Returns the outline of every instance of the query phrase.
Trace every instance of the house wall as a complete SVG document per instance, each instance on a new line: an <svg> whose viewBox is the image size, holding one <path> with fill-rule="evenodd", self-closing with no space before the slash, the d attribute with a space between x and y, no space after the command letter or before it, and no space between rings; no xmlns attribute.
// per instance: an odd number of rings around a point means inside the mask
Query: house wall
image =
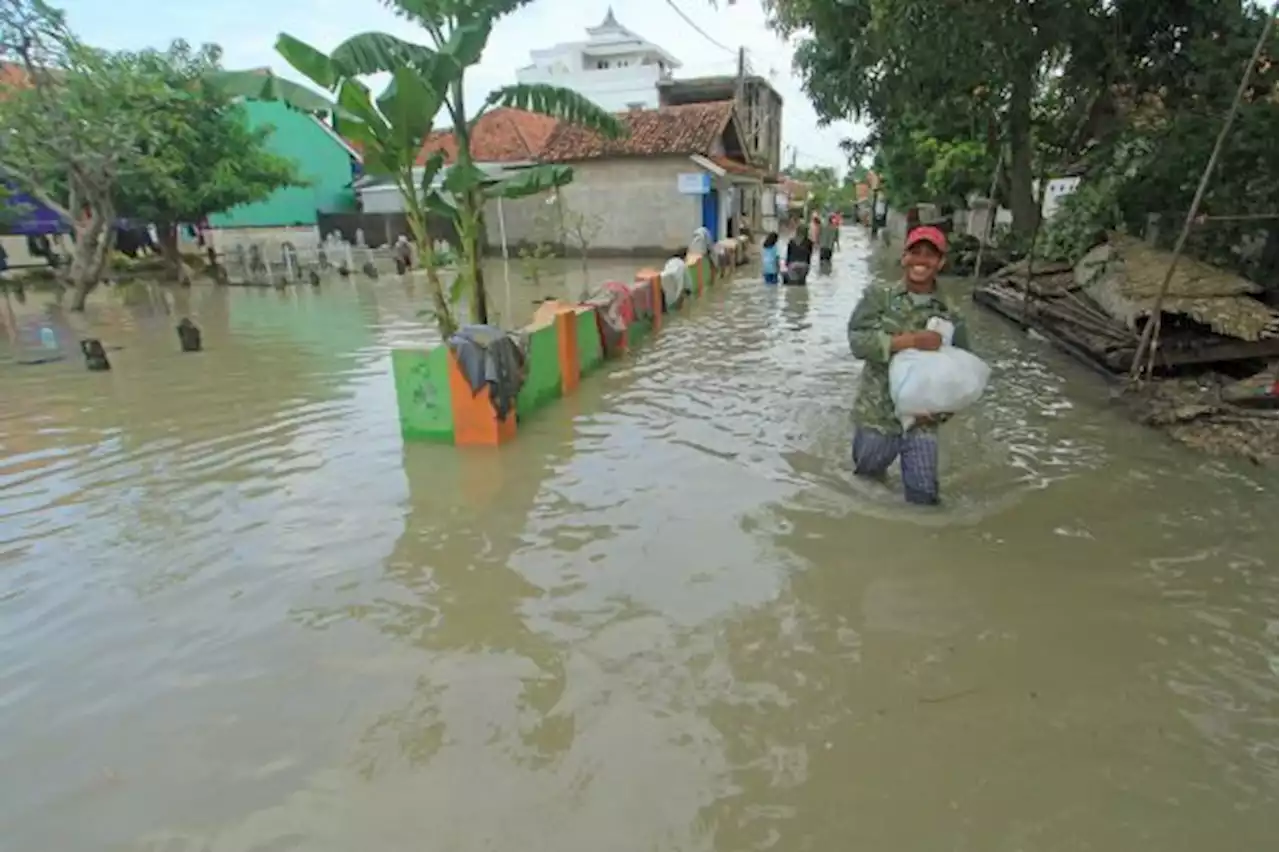
<svg viewBox="0 0 1280 852"><path fill-rule="evenodd" d="M317 211L334 212L354 209L354 192L349 188L353 178L350 153L311 117L277 102L246 101L244 105L251 127L271 126L273 130L265 145L269 150L298 164L299 172L311 184L306 187L279 190L263 201L238 207L209 217L211 228L271 228L316 225Z"/></svg>
<svg viewBox="0 0 1280 852"><path fill-rule="evenodd" d="M524 84L548 84L570 89L587 98L606 111L616 112L639 106L643 108L656 108L659 104L658 81L664 77L664 72L655 64L634 64L604 69L584 68L580 52L576 57L566 56L564 62L532 66L517 70L517 82ZM619 61L633 58L620 57Z"/></svg>
<svg viewBox="0 0 1280 852"><path fill-rule="evenodd" d="M404 212L405 204L404 196L399 187L392 185L379 185L366 188L359 192L362 212L384 214Z"/></svg>
<svg viewBox="0 0 1280 852"><path fill-rule="evenodd" d="M560 190L566 208L597 219L600 227L588 250L592 253L652 255L666 253L687 245L701 218L701 196L683 195L677 191L677 175L699 170L687 157L625 158L574 163L575 180ZM508 245L513 247L523 242L555 241L554 231L538 235L537 219L555 215L548 208L545 195L503 202L502 209ZM487 239L491 247L500 245L497 203L491 200L486 206Z"/></svg>
<svg viewBox="0 0 1280 852"><path fill-rule="evenodd" d="M1053 217L1063 200L1077 189L1082 179L1078 176L1050 178L1046 188L1042 209L1042 216L1046 219ZM1037 180L1033 191L1038 194L1039 189Z"/></svg>

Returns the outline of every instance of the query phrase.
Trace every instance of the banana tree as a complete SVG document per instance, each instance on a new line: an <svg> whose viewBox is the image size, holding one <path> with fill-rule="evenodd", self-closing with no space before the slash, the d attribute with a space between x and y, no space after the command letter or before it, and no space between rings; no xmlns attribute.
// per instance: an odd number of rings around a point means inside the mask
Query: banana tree
<svg viewBox="0 0 1280 852"><path fill-rule="evenodd" d="M496 19L524 3L520 0L397 0L387 3L399 13L421 24L430 36L432 46L410 42L385 33L363 33L347 39L328 55L284 33L277 40L277 51L297 71L334 97L332 105L344 134L364 147L367 171L392 175L405 198L406 212L424 257L430 255L425 229L426 213L433 212L452 218L461 244L461 265L447 299L434 278L435 313L449 317L449 331L456 325L451 308L465 293L475 322L488 323L488 303L482 268L484 234L483 207L488 198L522 198L562 186L572 181L572 169L558 165L538 165L496 181L476 165L470 149L471 130L488 109L504 106L523 109L583 125L610 139L625 134L625 127L617 119L574 91L546 85L511 85L492 91L475 114L468 117L463 90L466 69L478 63ZM315 110L317 94L309 89L257 72L234 72L223 79L247 97L282 100L300 109ZM442 108L452 121L457 154L437 189L434 181L445 166L441 154L432 154L417 179L413 174L418 153L436 115ZM392 75L387 89L375 100L358 78L383 73ZM420 223L421 235L412 223L415 216Z"/></svg>
<svg viewBox="0 0 1280 852"><path fill-rule="evenodd" d="M402 195L406 219L427 276L434 314L442 336L448 337L458 325L452 307L454 300L446 296L427 227L429 210L442 205L433 184L444 163L440 153L429 157L418 167L418 158L425 136L430 132L432 118L441 106L440 93L408 66L395 71L388 89L375 99L367 87L344 69L340 53L330 57L287 35L281 35L276 46L284 58L332 95L333 100L306 87L268 73L235 71L216 74L214 82L235 94L258 100L278 100L304 112L331 112L340 116L342 133L361 149L365 174L392 179Z"/></svg>

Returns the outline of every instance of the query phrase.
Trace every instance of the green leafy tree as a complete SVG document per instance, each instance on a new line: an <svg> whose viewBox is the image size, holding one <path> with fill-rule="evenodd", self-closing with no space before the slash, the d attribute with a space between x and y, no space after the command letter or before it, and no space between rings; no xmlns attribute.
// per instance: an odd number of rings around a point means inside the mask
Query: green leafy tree
<svg viewBox="0 0 1280 852"><path fill-rule="evenodd" d="M393 177L405 198L407 218L421 249L425 247L427 210L451 217L460 238L460 269L447 297L431 267L426 271L432 283L434 310L441 333L448 336L457 325L452 309L464 292L469 298L474 322L488 323L488 299L481 267L484 237L483 209L487 198L524 198L570 183L573 170L561 165L539 165L495 181L476 165L470 149L470 132L476 121L491 108L505 106L541 113L585 126L609 138L626 133L620 121L574 91L546 85L511 85L492 91L474 113L469 112L464 97L465 71L479 62L495 21L530 0L388 0L387 6L424 29L431 45L412 43L386 33L365 33L351 37L327 55L288 35L281 34L276 49L290 65L334 98L341 131L364 147L366 172ZM223 83L258 98L279 98L301 108L315 108L316 93L277 79L249 79L250 71L222 77ZM435 153L416 169L417 155L437 113L443 109L451 121L458 155L446 171L442 154ZM375 98L358 78L386 72L393 78L385 91Z"/></svg>
<svg viewBox="0 0 1280 852"><path fill-rule="evenodd" d="M782 170L785 176L805 184L808 188L810 198L806 199L806 214L825 209L836 203L839 192L839 182L836 170L829 166L814 166L812 167L790 167Z"/></svg>
<svg viewBox="0 0 1280 852"><path fill-rule="evenodd" d="M68 223L74 239L73 259L66 273L73 290L72 309L82 310L89 293L100 281L113 243L117 187L142 169L146 148L160 144L164 110L177 93L168 91L160 79L143 71L136 55L95 50L80 43L67 28L62 14L40 0L0 0L0 59L21 69L0 103L0 125L7 129L0 141L0 168L13 182Z"/></svg>
<svg viewBox="0 0 1280 852"><path fill-rule="evenodd" d="M1008 145L1007 192L1016 231L1030 232L1039 215L1032 190L1035 177L1033 125L1034 103L1048 76L1060 70L1074 45L1097 38L1100 0L1047 0L1035 3L995 3L985 0L939 3L934 0L768 0L772 24L785 34L801 34L795 60L821 118L828 121L857 116L873 126L872 146L886 155L886 172L893 172L892 162L918 153L911 134L921 132L943 143L974 141ZM924 174L912 180L925 185Z"/></svg>
<svg viewBox="0 0 1280 852"><path fill-rule="evenodd" d="M190 273L178 250L178 223L196 223L210 214L262 200L281 187L304 185L293 162L270 152L266 147L271 128L251 129L242 108L210 82L219 70L220 49L210 44L193 51L185 42L176 41L165 52L147 51L136 57L141 71L162 81L168 93L158 135L144 142L146 155L135 170L117 186L116 207L129 217L155 224L161 249L173 274L181 283L190 283Z"/></svg>

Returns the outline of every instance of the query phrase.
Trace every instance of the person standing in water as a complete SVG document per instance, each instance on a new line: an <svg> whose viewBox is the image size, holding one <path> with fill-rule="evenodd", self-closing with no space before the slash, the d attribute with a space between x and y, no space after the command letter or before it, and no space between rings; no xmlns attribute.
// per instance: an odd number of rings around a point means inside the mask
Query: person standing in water
<svg viewBox="0 0 1280 852"><path fill-rule="evenodd" d="M805 230L802 226L794 233L787 246L785 260L786 264L782 278L784 284L795 286L804 286L807 282L807 277L813 252L813 244L809 239Z"/></svg>
<svg viewBox="0 0 1280 852"><path fill-rule="evenodd" d="M929 320L937 316L954 324L953 345L969 350L966 325L954 308L938 295L936 279L946 260L947 242L944 234L934 226L921 226L909 231L901 259L903 281L888 287L869 287L849 318L847 332L851 353L864 362L854 409L855 432L851 446L855 475L881 480L894 460L899 458L906 501L916 504L935 504L939 501L937 427L949 418L945 414L919 419L905 432L895 410L889 386L889 361L895 353L908 349L935 351L944 343L941 335L925 329Z"/></svg>
<svg viewBox="0 0 1280 852"><path fill-rule="evenodd" d="M761 257L763 280L766 285L775 285L779 284L780 261L777 243L779 238L777 232L769 232L764 239L762 246Z"/></svg>
<svg viewBox="0 0 1280 852"><path fill-rule="evenodd" d="M397 273L403 275L412 269L413 261L413 249L406 235L401 234L397 239L393 248L393 252Z"/></svg>
<svg viewBox="0 0 1280 852"><path fill-rule="evenodd" d="M838 231L832 215L819 229L818 242L820 269L826 272L830 272L834 251L838 238Z"/></svg>

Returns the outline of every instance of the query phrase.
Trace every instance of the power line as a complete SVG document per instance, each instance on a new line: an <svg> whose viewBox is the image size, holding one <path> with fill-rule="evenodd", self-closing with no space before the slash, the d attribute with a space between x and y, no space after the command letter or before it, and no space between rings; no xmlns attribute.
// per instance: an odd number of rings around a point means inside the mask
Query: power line
<svg viewBox="0 0 1280 852"><path fill-rule="evenodd" d="M666 0L667 4L690 26L712 44L730 53L736 53L735 50L726 46L712 37L695 22L682 10L676 4L673 0Z"/></svg>

